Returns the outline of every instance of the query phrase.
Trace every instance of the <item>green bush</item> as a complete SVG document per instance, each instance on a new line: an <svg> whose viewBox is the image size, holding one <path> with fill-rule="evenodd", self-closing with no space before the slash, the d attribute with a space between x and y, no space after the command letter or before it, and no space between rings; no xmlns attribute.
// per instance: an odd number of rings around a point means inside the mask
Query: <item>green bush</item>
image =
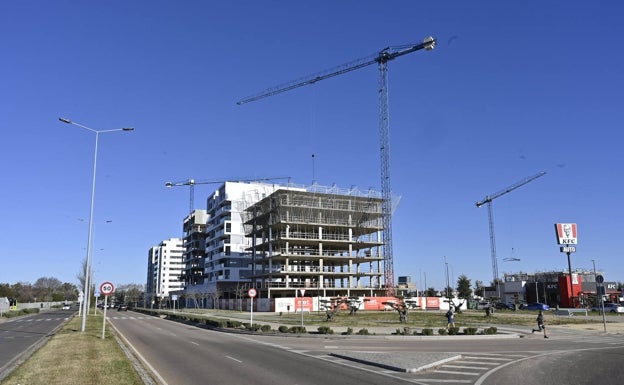
<svg viewBox="0 0 624 385"><path fill-rule="evenodd" d="M326 326L319 326L317 330L319 334L334 334L334 332L330 327Z"/></svg>
<svg viewBox="0 0 624 385"><path fill-rule="evenodd" d="M347 335L352 335L353 333L353 329L349 327L348 327L346 331L342 334Z"/></svg>
<svg viewBox="0 0 624 385"><path fill-rule="evenodd" d="M246 330L252 331L256 331L260 330L261 326L260 324L253 324L253 325L250 323L241 323L243 328ZM237 322L232 323L235 325L236 323Z"/></svg>
<svg viewBox="0 0 624 385"><path fill-rule="evenodd" d="M364 328L362 329L361 329L356 333L359 335L368 335L371 333L367 330L369 329Z"/></svg>
<svg viewBox="0 0 624 385"><path fill-rule="evenodd" d="M478 330L477 328L473 327L468 327L464 328L464 334L469 335L476 335Z"/></svg>
<svg viewBox="0 0 624 385"><path fill-rule="evenodd" d="M250 324L245 324L243 325L243 322L235 320L227 320L227 327L230 328L239 328L242 326L248 329L249 328L248 325Z"/></svg>
<svg viewBox="0 0 624 385"><path fill-rule="evenodd" d="M282 325L278 327L278 331L282 333L288 333L289 331L289 327L284 325Z"/></svg>
<svg viewBox="0 0 624 385"><path fill-rule="evenodd" d="M434 333L433 329L427 328L423 328L421 332L422 335L425 336L430 336L434 334Z"/></svg>
<svg viewBox="0 0 624 385"><path fill-rule="evenodd" d="M484 330L484 334L490 335L497 334L497 328L495 327L490 327Z"/></svg>
<svg viewBox="0 0 624 385"><path fill-rule="evenodd" d="M262 325L260 329L263 332L270 332L271 330L271 325Z"/></svg>
<svg viewBox="0 0 624 385"><path fill-rule="evenodd" d="M228 326L227 321L223 320L206 319L206 325L211 326L209 327L225 328Z"/></svg>
<svg viewBox="0 0 624 385"><path fill-rule="evenodd" d="M459 334L460 329L458 328L460 327L450 327L448 330L448 334L451 335L455 335Z"/></svg>
<svg viewBox="0 0 624 385"><path fill-rule="evenodd" d="M438 334L441 335L446 335L448 334L448 330L443 328L439 328L441 329L438 329Z"/></svg>
<svg viewBox="0 0 624 385"><path fill-rule="evenodd" d="M303 326L292 326L289 330L290 333L300 334L307 333L307 331L305 327Z"/></svg>

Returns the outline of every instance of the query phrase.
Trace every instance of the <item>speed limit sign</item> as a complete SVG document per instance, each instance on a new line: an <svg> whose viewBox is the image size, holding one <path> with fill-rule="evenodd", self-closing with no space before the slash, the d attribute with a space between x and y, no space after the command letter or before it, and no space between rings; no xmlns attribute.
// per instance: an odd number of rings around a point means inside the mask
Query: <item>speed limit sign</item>
<svg viewBox="0 0 624 385"><path fill-rule="evenodd" d="M100 292L105 296L112 294L114 291L114 286L112 283L108 282L105 282L101 284L100 288Z"/></svg>

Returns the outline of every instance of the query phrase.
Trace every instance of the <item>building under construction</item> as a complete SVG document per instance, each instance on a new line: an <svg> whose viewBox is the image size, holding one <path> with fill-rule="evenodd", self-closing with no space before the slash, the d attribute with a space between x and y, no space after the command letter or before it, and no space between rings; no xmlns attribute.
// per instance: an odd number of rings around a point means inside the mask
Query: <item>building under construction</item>
<svg viewBox="0 0 624 385"><path fill-rule="evenodd" d="M305 187L288 186L278 189L268 196L247 207L245 211L245 236L252 238L251 252L253 261L252 285L258 289L262 297L269 298L301 296L304 288L306 296L315 295L324 297L337 296L385 296L383 280L383 199L378 191L343 190L336 187L323 187L316 185Z"/></svg>

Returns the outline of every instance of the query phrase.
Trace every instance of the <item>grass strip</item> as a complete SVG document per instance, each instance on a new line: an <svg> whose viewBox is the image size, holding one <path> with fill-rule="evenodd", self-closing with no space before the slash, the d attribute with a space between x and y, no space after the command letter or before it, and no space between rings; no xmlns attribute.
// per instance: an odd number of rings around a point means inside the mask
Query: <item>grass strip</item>
<svg viewBox="0 0 624 385"><path fill-rule="evenodd" d="M81 317L74 317L66 324L40 349L3 381L1 385L16 385L20 384L39 385L144 385L142 380L115 339L109 327L107 327L105 338L102 340L102 314L87 317L86 328L85 332L81 332Z"/></svg>

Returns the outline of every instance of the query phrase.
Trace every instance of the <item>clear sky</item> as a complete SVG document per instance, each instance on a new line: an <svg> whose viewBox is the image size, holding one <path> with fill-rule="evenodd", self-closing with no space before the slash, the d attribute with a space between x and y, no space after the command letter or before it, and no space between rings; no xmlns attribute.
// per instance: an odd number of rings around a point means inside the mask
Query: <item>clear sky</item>
<svg viewBox="0 0 624 385"><path fill-rule="evenodd" d="M493 201L499 271L503 272L567 270L567 258L556 245L554 222L576 222L579 228L578 251L572 255L572 267L605 270L607 281L624 281L621 242L624 60L624 5L618 1L477 1L164 1L5 1L0 4L0 161L4 183L1 194L0 283L32 282L45 275L75 284L86 249L95 134L57 120L61 116L98 130L135 126L135 131L100 134L93 238L95 282L145 283L148 248L167 238L180 236L190 196L187 187L164 188L167 181L289 176L297 183L380 189L377 72L376 65L239 107L235 102L263 89L376 53L386 47L419 42L430 34L439 41L435 51L410 53L389 63L390 158L392 191L402 198L393 218L394 266L396 275L408 275L420 286L444 287L446 259L453 282L459 274L489 283L492 278L487 208L476 208L475 202L542 170L547 174ZM202 207L215 186L196 186L195 206Z"/></svg>

